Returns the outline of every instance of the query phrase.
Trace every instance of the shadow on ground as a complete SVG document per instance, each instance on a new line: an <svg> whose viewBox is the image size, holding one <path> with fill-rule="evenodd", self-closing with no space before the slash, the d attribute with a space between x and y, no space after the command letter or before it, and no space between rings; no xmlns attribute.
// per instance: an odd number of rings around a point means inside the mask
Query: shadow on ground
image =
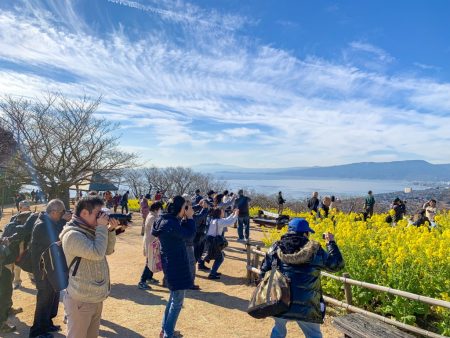
<svg viewBox="0 0 450 338"><path fill-rule="evenodd" d="M220 292L190 291L186 292L186 297L211 304L213 304L224 308L231 309L235 309L246 312L248 305L248 300L243 299Z"/></svg>
<svg viewBox="0 0 450 338"><path fill-rule="evenodd" d="M166 301L160 296L156 295L152 292L154 290L149 290L147 291L138 289L137 285L127 285L119 283L117 284L112 284L110 297L117 298L115 299L129 300L142 305L165 305Z"/></svg>
<svg viewBox="0 0 450 338"><path fill-rule="evenodd" d="M145 338L145 336L143 336L134 331L131 330L107 320L102 319L101 321L101 325L106 327L112 330L113 332L110 331L100 330L100 337L122 337Z"/></svg>

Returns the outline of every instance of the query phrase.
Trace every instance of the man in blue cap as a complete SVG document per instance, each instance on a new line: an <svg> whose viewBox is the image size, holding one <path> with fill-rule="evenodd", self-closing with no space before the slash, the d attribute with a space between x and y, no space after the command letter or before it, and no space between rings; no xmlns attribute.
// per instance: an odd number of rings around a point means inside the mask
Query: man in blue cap
<svg viewBox="0 0 450 338"><path fill-rule="evenodd" d="M271 338L285 338L287 333L286 326L288 320L295 320L303 332L306 338L321 338L320 324L322 324L325 311L322 294L320 275L320 270L337 271L344 267L344 261L331 233L324 234L327 247L326 252L317 241L309 240L309 234L315 232L304 218L294 218L289 222L288 231L279 241L275 242L268 251L260 269L261 271L260 278L261 280L266 272L271 270L273 260L277 259L278 270L290 279L291 297L291 304L289 310L278 317L274 317L275 325L272 330Z"/></svg>

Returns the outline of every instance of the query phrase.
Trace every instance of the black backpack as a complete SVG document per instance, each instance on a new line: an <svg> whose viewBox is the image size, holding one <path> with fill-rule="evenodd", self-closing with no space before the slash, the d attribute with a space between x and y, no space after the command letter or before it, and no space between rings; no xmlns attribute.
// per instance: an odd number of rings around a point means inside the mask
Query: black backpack
<svg viewBox="0 0 450 338"><path fill-rule="evenodd" d="M21 255L18 248L17 254L15 257L15 265L19 266L23 270L27 272L32 273L33 272L32 263L31 251L29 246L29 242L31 238L31 234L35 223L38 217L39 213L34 213L29 216L24 225L16 225L15 230L16 232L18 227L23 227L22 231L26 233L24 243L25 248Z"/></svg>
<svg viewBox="0 0 450 338"><path fill-rule="evenodd" d="M55 292L58 292L67 288L68 284L69 274L70 269L75 265L75 266L71 276L75 276L79 267L81 261L81 257L75 257L72 261L68 267L67 263L66 258L64 253L60 242L54 242L41 254L39 267L42 272L47 278Z"/></svg>

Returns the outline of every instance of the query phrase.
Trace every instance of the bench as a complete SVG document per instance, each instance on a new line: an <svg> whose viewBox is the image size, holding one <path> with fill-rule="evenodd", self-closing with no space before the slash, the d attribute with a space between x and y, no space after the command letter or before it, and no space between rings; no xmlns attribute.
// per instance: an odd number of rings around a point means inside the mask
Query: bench
<svg viewBox="0 0 450 338"><path fill-rule="evenodd" d="M370 318L358 313L354 313L343 316L335 317L333 320L333 325L346 336L344 337L357 338L414 338L415 336L409 334L395 327L373 318Z"/></svg>
<svg viewBox="0 0 450 338"><path fill-rule="evenodd" d="M258 217L256 217L252 218L253 222L260 226L273 227L277 227L275 228L280 229L287 225L289 221L289 216L285 215L281 215L263 210L259 210L258 213Z"/></svg>

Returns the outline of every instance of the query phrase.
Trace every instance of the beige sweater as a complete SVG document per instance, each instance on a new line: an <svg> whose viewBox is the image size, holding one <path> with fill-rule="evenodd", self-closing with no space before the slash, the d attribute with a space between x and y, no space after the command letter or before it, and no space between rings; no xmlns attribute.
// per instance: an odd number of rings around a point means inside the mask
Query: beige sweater
<svg viewBox="0 0 450 338"><path fill-rule="evenodd" d="M72 276L74 265L69 272L69 284L66 290L72 298L82 302L93 303L97 303L101 302L107 298L110 292L110 281L109 268L106 256L113 253L116 240L115 232L109 232L105 226L96 227L95 236L80 227L69 226L65 226L60 235L60 237L68 266L75 257L82 257L79 266L76 276Z"/></svg>

